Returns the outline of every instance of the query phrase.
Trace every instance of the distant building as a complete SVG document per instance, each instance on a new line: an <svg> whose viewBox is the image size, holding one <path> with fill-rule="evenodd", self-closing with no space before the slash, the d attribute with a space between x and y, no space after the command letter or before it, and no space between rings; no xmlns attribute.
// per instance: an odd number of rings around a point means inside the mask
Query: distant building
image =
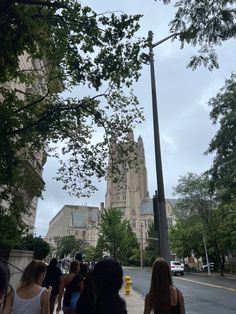
<svg viewBox="0 0 236 314"><path fill-rule="evenodd" d="M140 237L140 205L142 200L150 198L149 197L147 179L147 171L145 163L145 155L142 137L140 135L136 143L134 140L133 132L130 131L129 140L133 142L134 146L134 150L132 153L134 154L137 164L129 167L124 163L119 165L120 167L120 175L119 179L114 181L113 178L109 178L107 182L107 188L105 200L105 208L109 209L114 208L120 208L123 212L125 217L130 220L131 225L132 229L136 234L139 239ZM116 145L113 145L114 155L116 150Z"/></svg>
<svg viewBox="0 0 236 314"><path fill-rule="evenodd" d="M69 205L64 205L61 209L50 222L48 232L46 237L49 244L56 247L56 242L58 238L73 235L76 237L74 238L84 241L84 243L92 246L96 246L98 236L97 232L97 228L99 220L99 214L100 212L98 207L85 206Z"/></svg>
<svg viewBox="0 0 236 314"><path fill-rule="evenodd" d="M129 133L129 140L133 142L135 161L136 159L136 165L128 166L124 163L119 165L120 173L120 177L117 181L112 177L107 180L107 188L105 200L105 208L109 209L116 208L120 208L124 214L124 215L130 222L132 229L137 236L139 243L142 235L144 247L147 245L148 231L149 224L154 220L153 209L153 200L150 198L148 190L148 181L145 157L145 152L142 138L139 135L137 142L134 141L133 131ZM166 208L168 225L173 225L175 221L173 213L173 207L176 200L166 200ZM114 144L113 149L115 155L116 146ZM142 224L142 230L140 229Z"/></svg>
<svg viewBox="0 0 236 314"><path fill-rule="evenodd" d="M150 199L142 200L142 201L140 205L140 213L141 219L140 219L142 226L143 242L144 248L148 243L148 232L150 224L154 223L153 204L153 199L148 198ZM174 199L166 199L165 203L166 207L167 222L168 226L173 226L176 224L176 220L173 211L174 207L178 200Z"/></svg>

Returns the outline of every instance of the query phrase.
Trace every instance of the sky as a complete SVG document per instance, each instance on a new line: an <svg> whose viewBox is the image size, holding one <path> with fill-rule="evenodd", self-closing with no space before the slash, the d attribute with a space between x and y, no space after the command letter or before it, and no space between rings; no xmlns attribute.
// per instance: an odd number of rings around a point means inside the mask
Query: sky
<svg viewBox="0 0 236 314"><path fill-rule="evenodd" d="M231 40L216 48L218 55L220 67L212 71L202 67L194 71L186 68L191 56L195 53L197 48L190 46L186 46L181 51L179 40L170 40L154 48L155 70L161 146L161 151L165 193L166 198L173 198L173 188L177 185L179 177L191 172L199 174L210 168L214 155L204 155L210 141L214 136L217 130L217 126L213 126L209 116L210 108L207 101L216 95L220 88L224 86L225 79L229 78L231 73L236 71L235 57L236 47L235 41ZM56 159L48 158L47 162L44 167L43 178L46 184L46 188L43 194L43 198L39 199L35 226L37 235L46 236L49 222L65 204L78 205L98 206L105 200L106 182L97 183L98 191L89 198L81 198L71 197L62 189L62 185L54 180L58 164ZM109 0L89 1L84 0L80 3L90 6L98 13L110 11L120 11L130 14L143 14L140 24L141 26L137 36L147 37L148 31L152 30L154 34L154 43L169 35L169 22L173 18L175 9L170 5L165 5L160 1L148 0L144 1L138 0L125 0L113 1ZM139 100L140 104L144 109L145 122L134 130L135 140L140 134L143 139L145 151L149 190L150 196L156 191L155 158L152 119L152 107L150 75L149 65L144 65L139 81L133 85L134 91Z"/></svg>

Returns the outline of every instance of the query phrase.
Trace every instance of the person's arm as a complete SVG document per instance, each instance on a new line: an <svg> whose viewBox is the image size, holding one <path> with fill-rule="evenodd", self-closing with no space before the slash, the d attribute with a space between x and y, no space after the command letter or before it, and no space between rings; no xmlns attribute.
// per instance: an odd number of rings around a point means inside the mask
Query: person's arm
<svg viewBox="0 0 236 314"><path fill-rule="evenodd" d="M179 292L179 296L180 310L180 314L185 314L186 312L185 311L185 307L184 300L183 296L181 292Z"/></svg>
<svg viewBox="0 0 236 314"><path fill-rule="evenodd" d="M41 297L41 314L50 314L50 298L52 287L50 286L49 288L44 290Z"/></svg>
<svg viewBox="0 0 236 314"><path fill-rule="evenodd" d="M145 299L144 310L144 314L150 314L150 310L149 306L148 295L146 295Z"/></svg>
<svg viewBox="0 0 236 314"><path fill-rule="evenodd" d="M81 280L80 283L79 288L80 296L82 294L84 287L84 280Z"/></svg>
<svg viewBox="0 0 236 314"><path fill-rule="evenodd" d="M6 297L4 306L2 314L11 314L12 312L13 296L13 291L10 291Z"/></svg>
<svg viewBox="0 0 236 314"><path fill-rule="evenodd" d="M59 286L58 302L58 303L56 311L57 312L61 311L62 306L61 305L63 294L65 285L63 276L61 276Z"/></svg>

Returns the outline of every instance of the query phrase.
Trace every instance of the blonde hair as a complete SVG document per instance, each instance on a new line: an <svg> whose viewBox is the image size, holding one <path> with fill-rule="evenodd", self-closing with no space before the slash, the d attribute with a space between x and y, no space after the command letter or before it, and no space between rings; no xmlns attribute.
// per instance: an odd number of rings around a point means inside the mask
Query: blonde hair
<svg viewBox="0 0 236 314"><path fill-rule="evenodd" d="M42 273L46 272L47 268L47 266L43 261L37 260L32 260L25 268L21 277L21 281L20 282L22 286L28 286L33 283L36 283Z"/></svg>

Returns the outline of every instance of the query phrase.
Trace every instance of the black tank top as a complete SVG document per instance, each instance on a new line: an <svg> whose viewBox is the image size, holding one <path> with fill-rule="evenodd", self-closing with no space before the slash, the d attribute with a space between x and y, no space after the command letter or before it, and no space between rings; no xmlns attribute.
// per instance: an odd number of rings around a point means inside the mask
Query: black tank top
<svg viewBox="0 0 236 314"><path fill-rule="evenodd" d="M179 294L178 289L176 289L177 291L177 304L173 306L171 306L171 314L180 314L180 309L179 298Z"/></svg>

